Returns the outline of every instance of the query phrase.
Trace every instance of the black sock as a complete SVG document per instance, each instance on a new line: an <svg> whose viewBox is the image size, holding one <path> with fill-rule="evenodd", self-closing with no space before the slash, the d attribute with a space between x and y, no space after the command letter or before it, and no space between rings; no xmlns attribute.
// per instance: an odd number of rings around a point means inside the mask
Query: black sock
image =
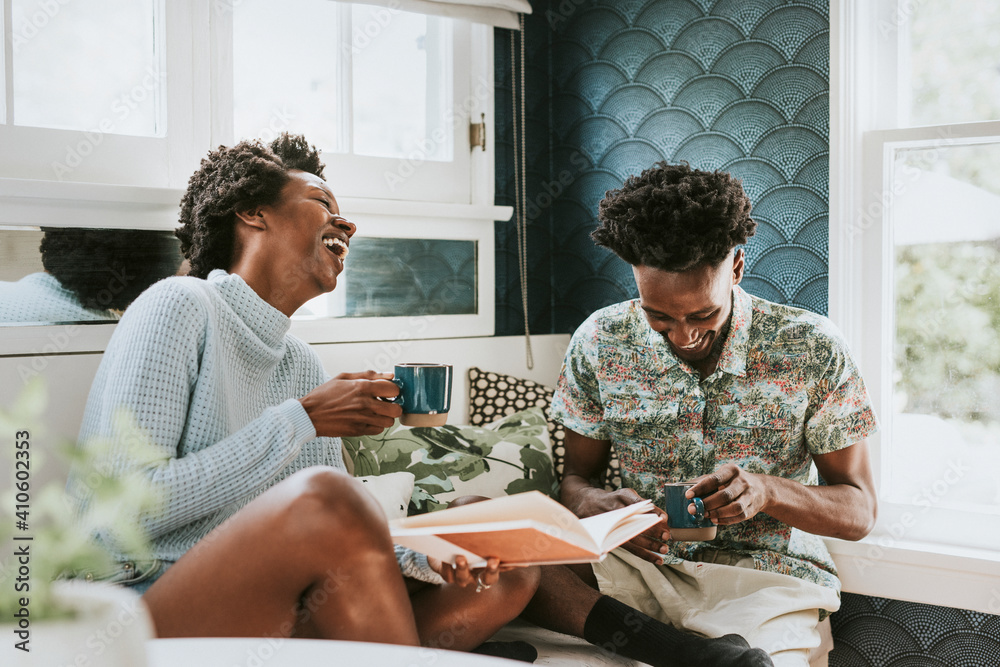
<svg viewBox="0 0 1000 667"><path fill-rule="evenodd" d="M663 623L608 596L602 596L596 603L585 621L584 639L609 652L644 662L657 667L765 667L772 664L770 658L760 649L750 649L746 641L737 635L729 635L716 639L704 638Z"/></svg>
<svg viewBox="0 0 1000 667"><path fill-rule="evenodd" d="M494 641L488 641L470 652L480 654L532 663L537 659L538 653L534 646L524 641L510 641L506 642Z"/></svg>

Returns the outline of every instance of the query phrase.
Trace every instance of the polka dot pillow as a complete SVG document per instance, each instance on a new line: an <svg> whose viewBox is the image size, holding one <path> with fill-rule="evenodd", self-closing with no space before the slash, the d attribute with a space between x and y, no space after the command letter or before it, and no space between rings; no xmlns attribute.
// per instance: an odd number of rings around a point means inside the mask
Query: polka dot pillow
<svg viewBox="0 0 1000 667"><path fill-rule="evenodd" d="M557 479L562 479L565 455L565 431L562 425L551 420L549 413L549 408L554 392L552 388L526 379L485 371L474 367L469 369L470 403L470 425L479 426L530 407L543 407L546 416L552 449L552 456ZM618 459L612 447L611 457L604 485L610 489L621 488Z"/></svg>

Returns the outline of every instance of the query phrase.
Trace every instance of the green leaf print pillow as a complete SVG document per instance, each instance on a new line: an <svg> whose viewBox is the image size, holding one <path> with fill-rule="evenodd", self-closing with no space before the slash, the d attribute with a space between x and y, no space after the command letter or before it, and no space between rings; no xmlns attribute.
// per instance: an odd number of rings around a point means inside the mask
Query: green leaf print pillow
<svg viewBox="0 0 1000 667"><path fill-rule="evenodd" d="M344 446L354 462L356 476L377 475L403 471L411 473L415 476L414 490L410 500L409 514L418 514L443 508L452 500L465 495L498 497L535 489L556 498L557 488L547 424L542 408L532 408L505 417L491 424L480 426L405 427L397 423L379 435L343 438Z"/></svg>

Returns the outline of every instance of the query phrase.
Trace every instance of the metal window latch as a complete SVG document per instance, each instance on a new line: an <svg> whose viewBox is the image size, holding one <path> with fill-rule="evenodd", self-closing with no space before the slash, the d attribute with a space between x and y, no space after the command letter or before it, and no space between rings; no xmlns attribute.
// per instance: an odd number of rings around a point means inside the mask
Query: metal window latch
<svg viewBox="0 0 1000 667"><path fill-rule="evenodd" d="M481 121L478 123L472 123L470 126L470 148L480 147L484 152L486 149L486 131L485 114L481 112Z"/></svg>

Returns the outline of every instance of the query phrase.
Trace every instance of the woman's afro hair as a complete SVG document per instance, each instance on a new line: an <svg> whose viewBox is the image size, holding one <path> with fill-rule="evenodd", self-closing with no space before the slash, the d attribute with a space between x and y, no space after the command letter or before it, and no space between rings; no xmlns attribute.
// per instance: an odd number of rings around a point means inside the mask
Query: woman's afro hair
<svg viewBox="0 0 1000 667"><path fill-rule="evenodd" d="M751 206L739 180L724 172L694 170L687 164L672 165L661 161L639 175L629 177L620 189L608 191L599 205L599 226L591 235L598 245L606 247L633 266L647 266L670 272L686 271L706 264L716 266L737 246L743 244L755 233L756 223L749 217Z"/></svg>
<svg viewBox="0 0 1000 667"><path fill-rule="evenodd" d="M200 168L190 178L187 190L181 201L180 226L175 232L181 243L181 250L190 263L189 275L204 278L215 268L230 269L234 254L236 212L277 203L283 188L289 180L288 170L301 170L323 178L324 164L320 161L318 150L307 142L303 136L284 133L266 146L258 140L244 140L232 147L221 146L201 161Z"/></svg>
<svg viewBox="0 0 1000 667"><path fill-rule="evenodd" d="M72 292L85 308L124 310L139 294L156 281L175 274L181 263L178 241L170 231L149 230L61 228L42 228L44 233L39 247L43 267L67 289Z"/></svg>

